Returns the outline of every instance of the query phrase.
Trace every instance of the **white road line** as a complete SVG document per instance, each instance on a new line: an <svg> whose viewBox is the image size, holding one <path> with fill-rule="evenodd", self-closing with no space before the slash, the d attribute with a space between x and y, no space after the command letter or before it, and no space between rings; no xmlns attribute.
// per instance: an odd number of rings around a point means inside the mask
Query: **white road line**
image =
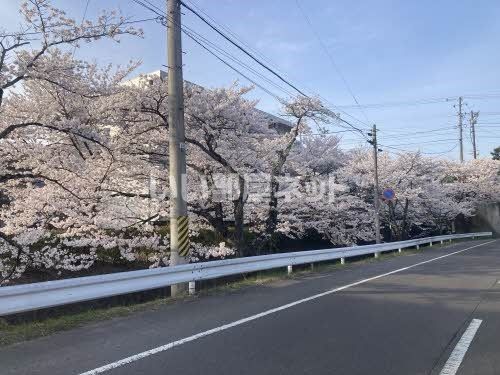
<svg viewBox="0 0 500 375"><path fill-rule="evenodd" d="M439 375L455 375L457 372L469 347L477 332L483 320L473 319L467 329L464 333L454 349L445 365Z"/></svg>
<svg viewBox="0 0 500 375"><path fill-rule="evenodd" d="M103 366L80 374L81 375L97 375L112 370L139 360L173 348L199 339L261 318L290 308L322 297L339 292L346 289L397 273L428 263L441 259L481 246L495 242L495 240L473 246L425 261L420 262L415 264L362 280L302 299L260 313L205 331L164 345L135 355L130 356Z"/></svg>

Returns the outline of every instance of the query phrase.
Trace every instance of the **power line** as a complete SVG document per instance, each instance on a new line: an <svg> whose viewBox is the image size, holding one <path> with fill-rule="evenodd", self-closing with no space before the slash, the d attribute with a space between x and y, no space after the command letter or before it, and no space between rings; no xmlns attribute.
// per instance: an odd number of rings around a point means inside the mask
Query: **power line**
<svg viewBox="0 0 500 375"><path fill-rule="evenodd" d="M249 66L233 56L229 54L220 47L192 29L182 28L182 31L194 41L224 64L281 102L283 102L278 96L249 77L221 57L217 52L224 55L233 61L242 66L270 84L283 90L283 88L279 86ZM215 26L193 8L181 1L181 5L188 9L213 30L257 63L303 96L310 97L299 89L280 74L265 64L223 32L220 28ZM158 15L164 19L166 14L159 8L147 0L133 0L133 1ZM341 118L337 114L333 113L341 122L351 127L357 131L366 139L366 137L363 130ZM438 98L440 99L423 100L419 101L418 104L442 102L451 100L448 98ZM342 76L343 79L357 105L361 111L362 109L344 77ZM429 143L437 143L449 140L438 140L427 142L420 142L420 144ZM326 52L326 47L319 36L317 36ZM335 65L332 56L328 53L333 65ZM307 17L311 27L313 26ZM401 144L403 145L412 145L411 144Z"/></svg>
<svg viewBox="0 0 500 375"><path fill-rule="evenodd" d="M219 56L204 44L198 37L210 44L215 45L215 44L211 42L193 30L189 28L189 32L182 26L182 31L189 37L199 45L214 56L220 61L245 78L279 101L281 103L283 103L283 99L279 97L275 94L271 92L258 83L247 76ZM348 125L352 128L358 132L365 138L363 130L362 130L351 123L341 118L334 113L333 113L337 119L343 123ZM277 85L270 81L265 77L261 75L257 72L247 65L243 63L238 60L237 63L242 64L255 73L259 75L263 78L267 80L272 84ZM230 57L234 61L238 59ZM328 110L332 113L334 111ZM218 49L221 51L220 46ZM279 85L279 87L283 90Z"/></svg>
<svg viewBox="0 0 500 375"><path fill-rule="evenodd" d="M191 28L181 25L182 32L225 65L271 96L278 100L280 103L284 101L277 95L258 83L222 58L214 51L214 49L241 66L242 66L270 84L285 92L290 95L290 92L285 89L261 74L251 67L227 52L225 51L219 46L204 37ZM166 27L164 20L169 18L159 7L146 0L133 0L133 1L158 15L157 19L162 25Z"/></svg>
<svg viewBox="0 0 500 375"><path fill-rule="evenodd" d="M274 75L283 82L292 88L296 91L303 96L308 97L308 95L306 94L291 83L274 70L257 58L252 54L242 47L217 27L215 26L199 13L191 7L182 1L180 1L181 5L190 11L203 21L203 22L220 35L234 46L260 65Z"/></svg>
<svg viewBox="0 0 500 375"><path fill-rule="evenodd" d="M278 102L283 103L283 99L245 74L218 55L215 51L216 51L220 54L224 55L232 61L245 68L265 81L291 96L291 93L285 89L240 60L225 51L220 47L202 36L191 28L182 26L181 29L183 33L204 49L215 57L221 62L259 88L271 96L275 98Z"/></svg>
<svg viewBox="0 0 500 375"><path fill-rule="evenodd" d="M423 152L419 150L408 150L399 148L394 146L384 145L379 145L385 148L393 149L404 152L418 152L422 154L431 155L437 155L449 153L456 149L458 147L458 143L448 150L440 152Z"/></svg>
<svg viewBox="0 0 500 375"><path fill-rule="evenodd" d="M189 27L184 27L191 33L195 35L205 43L209 45L220 53L224 55L230 59L234 62L243 67L271 85L278 89L289 96L293 98L293 94L282 86L267 77L244 62L240 60L226 51L221 47L214 43L209 40Z"/></svg>
<svg viewBox="0 0 500 375"><path fill-rule="evenodd" d="M198 42L202 41L206 47L208 44L209 46L239 65L243 67L271 85L285 93L290 96L294 96L291 92L281 86L262 74L226 51L221 47L204 37L191 28L185 26L181 26L183 32L188 33L188 32L192 35L188 35L191 39L196 38ZM249 78L245 76L245 78Z"/></svg>
<svg viewBox="0 0 500 375"><path fill-rule="evenodd" d="M183 32L187 35L196 43L215 57L224 64L248 80L261 89L280 102L282 102L282 99L270 91L266 88L259 84L243 73L226 61L220 57L187 31L183 29Z"/></svg>
<svg viewBox="0 0 500 375"><path fill-rule="evenodd" d="M257 59L250 53L240 46L216 27L210 24L210 22L190 7L181 1L181 4L200 18L205 23L209 26L225 39L249 56L260 65L262 66L279 78L288 85L305 97L311 98L277 73ZM145 5L144 0L133 0L133 1L158 15L161 20L169 17L164 12L160 12L160 9L149 2ZM365 138L364 131L355 125L339 116L331 110L325 107L323 108L329 111L341 122L349 126L357 131ZM196 43L208 47L204 43L197 38L194 34L195 33L200 37L208 41L208 40L197 33L190 28L188 37L196 39ZM261 88L263 87L252 80L249 77L243 74L232 66L228 65L228 61L221 61L226 65L230 66L233 70ZM182 27L184 32L186 33L185 27ZM266 92L270 92L266 88ZM272 95L276 97L273 93ZM211 51L212 55L213 51ZM219 61L220 57L218 57Z"/></svg>
<svg viewBox="0 0 500 375"><path fill-rule="evenodd" d="M400 135L418 133L422 133L440 131L447 129L455 128L455 124L450 123L442 124L444 125L448 125L448 127L433 128L414 131L409 131L409 129L382 129L378 131L382 132L390 132L391 134Z"/></svg>
<svg viewBox="0 0 500 375"><path fill-rule="evenodd" d="M449 134L450 133L446 130L451 130L456 128L454 127L448 127L444 128L430 130L422 131L411 132L401 133L397 133L385 136L384 135L384 139L391 138L406 138L413 135L425 136L426 135L433 136L437 135L434 133L439 132L437 133L443 132L447 134Z"/></svg>
<svg viewBox="0 0 500 375"><path fill-rule="evenodd" d="M151 1L147 0L141 0L157 10L161 13L165 12L163 11L165 10L161 8L152 3Z"/></svg>
<svg viewBox="0 0 500 375"><path fill-rule="evenodd" d="M459 96L449 96L447 97L435 98L419 99L404 101L392 101L377 103L372 103L359 106L366 109L368 108L375 109L389 108L393 107L412 106L435 104L447 102L457 100ZM467 99L477 100L484 99L495 99L500 98L500 93L494 93L490 94L463 95L462 98ZM338 107L347 109L350 108L356 108L358 105L339 105Z"/></svg>
<svg viewBox="0 0 500 375"><path fill-rule="evenodd" d="M383 138L386 140L390 140L391 142L398 141L404 141L420 139L425 140L432 140L436 138L434 137L442 137L449 136L450 132L448 130L448 132L420 134L401 136L388 136Z"/></svg>
<svg viewBox="0 0 500 375"><path fill-rule="evenodd" d="M148 2L147 3L141 0L131 0L138 4L161 17L164 17L165 14L164 10L162 10L153 4L152 4Z"/></svg>
<svg viewBox="0 0 500 375"><path fill-rule="evenodd" d="M439 140L427 141L421 142L423 141L418 142L414 142L397 144L390 144L393 146L398 146L417 145L427 144L440 143L453 141L456 141L456 139L441 139Z"/></svg>
<svg viewBox="0 0 500 375"><path fill-rule="evenodd" d="M218 28L212 24L204 17L198 13L198 12L188 5L181 1L181 5L182 5L189 10L199 18L207 25L228 41L253 60L277 77L282 81L305 97L309 97L308 95L284 78L281 75L258 59L245 49L225 34ZM364 134L363 130L362 130L349 122L341 118L334 113L339 120L344 123L363 134ZM354 118L353 116L349 115L349 116Z"/></svg>
<svg viewBox="0 0 500 375"><path fill-rule="evenodd" d="M439 152L422 152L423 154L430 155L440 155L449 153L455 150L458 146L458 143L451 148L445 151Z"/></svg>
<svg viewBox="0 0 500 375"><path fill-rule="evenodd" d="M354 130L348 129L344 130L338 131L329 131L317 133L303 133L302 135L303 137L312 136L319 136L330 135L334 135L344 133L354 133Z"/></svg>
<svg viewBox="0 0 500 375"><path fill-rule="evenodd" d="M345 77L336 63L332 55L318 32L311 21L309 17L302 7L299 0L296 0L297 7L298 7L313 33L317 39L320 45L324 52L327 56L331 64L339 75L354 101L362 113L365 118L367 122L370 122L365 112L361 106L358 100L350 86Z"/></svg>
<svg viewBox="0 0 500 375"><path fill-rule="evenodd" d="M459 97L443 97L441 98L420 99L409 101L399 101L389 102L375 103L360 105L363 108L374 108L372 109L381 108L385 108L407 106L421 105L443 103L453 101ZM353 105L341 105L340 108L353 108L358 107Z"/></svg>
<svg viewBox="0 0 500 375"><path fill-rule="evenodd" d="M187 0L191 5L197 9L202 13L209 19L214 23L224 30L229 34L236 40L260 57L265 61L266 61L275 68L278 72L280 69L276 64L263 54L246 42L228 27L221 23L216 20L211 16L202 8L193 1ZM284 72L280 72L281 75L286 75L282 73Z"/></svg>
<svg viewBox="0 0 500 375"><path fill-rule="evenodd" d="M500 98L500 94L496 94L484 94L470 95L464 96L464 98L471 99L493 99Z"/></svg>
<svg viewBox="0 0 500 375"><path fill-rule="evenodd" d="M268 62L269 64L273 66L276 71L280 70L275 63L268 58L257 50L253 48L247 43L246 43L235 33L230 29L226 26L219 22L218 22L199 6L190 0L186 0L196 8L202 13L209 19L230 34L234 39L238 41L256 54L260 56L263 60ZM332 107L345 115L360 123L368 127L370 126L354 116L339 108L322 96L318 95L321 100L327 103ZM280 73L283 77L285 75L281 70Z"/></svg>

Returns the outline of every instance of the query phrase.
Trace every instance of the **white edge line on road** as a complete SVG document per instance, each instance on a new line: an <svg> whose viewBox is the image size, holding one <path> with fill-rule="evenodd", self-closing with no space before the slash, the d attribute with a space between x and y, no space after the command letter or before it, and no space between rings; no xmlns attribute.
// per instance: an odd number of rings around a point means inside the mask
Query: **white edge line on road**
<svg viewBox="0 0 500 375"><path fill-rule="evenodd" d="M241 319L203 332L198 333L188 337L136 354L94 369L78 375L97 375L117 368L170 349L199 339L261 318L290 308L334 293L381 278L397 273L428 263L441 259L481 246L496 242L493 240L457 251L425 261L420 262L415 264L372 277L339 287L302 299Z"/></svg>
<svg viewBox="0 0 500 375"><path fill-rule="evenodd" d="M471 343L475 336L483 320L473 319L454 349L451 354L448 360L439 375L455 375L457 372Z"/></svg>

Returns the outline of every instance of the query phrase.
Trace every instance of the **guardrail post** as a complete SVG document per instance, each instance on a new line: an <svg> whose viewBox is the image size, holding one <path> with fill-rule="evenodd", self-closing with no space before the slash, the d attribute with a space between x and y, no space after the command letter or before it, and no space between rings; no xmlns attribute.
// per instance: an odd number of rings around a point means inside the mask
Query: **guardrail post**
<svg viewBox="0 0 500 375"><path fill-rule="evenodd" d="M341 265L345 265L345 257L341 257L340 259L341 263Z"/></svg>
<svg viewBox="0 0 500 375"><path fill-rule="evenodd" d="M398 253L402 253L402 248L399 248L398 251Z"/></svg>
<svg viewBox="0 0 500 375"><path fill-rule="evenodd" d="M374 258L379 258L380 254L380 252L375 252L374 254Z"/></svg>
<svg viewBox="0 0 500 375"><path fill-rule="evenodd" d="M314 263L311 263L310 266L311 271L314 271Z"/></svg>
<svg viewBox="0 0 500 375"><path fill-rule="evenodd" d="M431 240L429 246L432 247L433 246L433 242Z"/></svg>
<svg viewBox="0 0 500 375"><path fill-rule="evenodd" d="M442 240L440 242L442 246L444 243L444 241Z"/></svg>
<svg viewBox="0 0 500 375"><path fill-rule="evenodd" d="M288 275L292 274L293 270L293 267L294 266L290 265L287 267L287 271Z"/></svg>
<svg viewBox="0 0 500 375"><path fill-rule="evenodd" d="M420 245L418 243L416 246L417 251L418 250L420 249Z"/></svg>
<svg viewBox="0 0 500 375"><path fill-rule="evenodd" d="M189 295L194 295L196 292L196 285L195 281L190 281L189 284L189 289L188 287L189 293Z"/></svg>

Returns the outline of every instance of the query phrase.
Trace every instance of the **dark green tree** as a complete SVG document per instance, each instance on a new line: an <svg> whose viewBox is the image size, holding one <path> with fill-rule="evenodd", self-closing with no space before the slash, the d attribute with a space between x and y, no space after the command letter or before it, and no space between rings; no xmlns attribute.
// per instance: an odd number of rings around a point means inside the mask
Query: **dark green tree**
<svg viewBox="0 0 500 375"><path fill-rule="evenodd" d="M500 160L500 146L498 147L496 147L491 153L493 160Z"/></svg>

